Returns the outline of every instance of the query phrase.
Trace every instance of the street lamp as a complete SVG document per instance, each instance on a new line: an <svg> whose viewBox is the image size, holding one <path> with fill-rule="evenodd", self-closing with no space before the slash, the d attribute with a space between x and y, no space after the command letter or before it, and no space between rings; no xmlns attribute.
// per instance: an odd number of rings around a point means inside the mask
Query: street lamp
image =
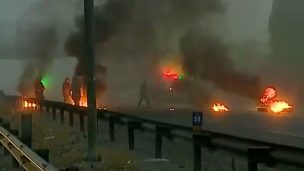
<svg viewBox="0 0 304 171"><path fill-rule="evenodd" d="M87 62L87 80L86 78L87 84L87 102L88 106L87 110L88 114L88 121L87 125L88 135L88 160L91 161L97 161L96 141L97 131L97 122L96 105L95 82L95 51L94 46L95 48L94 41L94 0L84 0L84 5L85 39L85 55Z"/></svg>

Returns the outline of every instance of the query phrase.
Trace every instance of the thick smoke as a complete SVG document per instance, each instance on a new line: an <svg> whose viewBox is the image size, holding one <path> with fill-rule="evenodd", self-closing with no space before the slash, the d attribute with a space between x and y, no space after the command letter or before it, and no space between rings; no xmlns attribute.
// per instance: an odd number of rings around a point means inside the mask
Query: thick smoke
<svg viewBox="0 0 304 171"><path fill-rule="evenodd" d="M29 96L32 90L33 86L33 81L39 77L43 77L46 73L48 69L52 62L52 54L58 42L57 34L53 22L49 19L53 16L47 11L42 11L48 8L44 2L33 5L29 10L21 19L18 26L16 34L16 45L18 53L21 57L25 59L25 65L24 70L21 76L18 84L17 89L21 94L25 96Z"/></svg>
<svg viewBox="0 0 304 171"><path fill-rule="evenodd" d="M210 33L214 31L208 27L210 18L225 13L225 4L220 0L157 0L135 0L131 1L119 0L107 0L105 4L96 8L96 14L95 18L96 24L96 45L97 57L105 58L118 59L124 63L125 59L132 60L134 65L139 61L148 61L154 65L144 68L147 70L155 69L155 65L164 57L173 54L181 54L184 60L184 68L188 77L194 76L200 80L199 85L197 80L185 79L183 88L188 87L189 95L191 98L208 100L208 94L201 82L211 82L217 87L230 93L234 93L251 98L257 98L259 91L259 79L257 76L246 74L236 70L233 63L229 57L229 51L219 38ZM83 18L77 18L77 26L78 30L70 35L65 44L65 49L68 55L76 57L78 60L75 75L83 75L86 67L86 58L83 49ZM201 30L192 31L195 26L200 26ZM141 81L136 80L128 82L133 83L133 82L140 83ZM158 93L152 93L158 96L162 96Z"/></svg>
<svg viewBox="0 0 304 171"><path fill-rule="evenodd" d="M23 55L28 55L28 59L25 66L23 73L21 76L17 89L23 95L28 96L32 89L32 85L33 81L39 77L43 77L46 73L48 69L52 62L52 57L51 55L57 43L56 31L52 28L44 28L36 30L37 29L30 28L29 30L25 30L18 32L19 38L22 38L19 40L24 42L25 47L20 49ZM27 37L25 39L22 35Z"/></svg>
<svg viewBox="0 0 304 171"><path fill-rule="evenodd" d="M110 37L114 35L118 31L122 24L128 19L129 13L131 13L132 1L112 0L104 4L95 8L95 43L97 47L108 41ZM75 75L85 76L87 72L86 73L87 62L86 57L84 51L84 21L83 17L78 17L76 20L77 28L78 30L70 35L65 44L65 48L67 55L75 57L79 60L75 70Z"/></svg>
<svg viewBox="0 0 304 171"><path fill-rule="evenodd" d="M258 97L260 90L260 79L258 76L247 74L241 71L236 70L234 65L232 61L229 57L229 52L227 48L223 42L217 36L210 34L203 33L199 33L195 31L191 31L181 39L180 45L184 61L184 68L186 72L190 75L198 78L204 81L208 81L214 84L216 87L228 92L237 94L254 99Z"/></svg>

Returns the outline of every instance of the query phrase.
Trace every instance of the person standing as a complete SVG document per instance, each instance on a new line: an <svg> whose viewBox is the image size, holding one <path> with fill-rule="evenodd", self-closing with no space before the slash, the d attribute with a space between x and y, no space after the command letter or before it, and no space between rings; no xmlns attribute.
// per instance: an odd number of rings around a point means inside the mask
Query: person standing
<svg viewBox="0 0 304 171"><path fill-rule="evenodd" d="M71 82L69 78L66 78L63 84L62 89L63 97L64 99L64 103L71 103L71 97L72 93L71 86Z"/></svg>
<svg viewBox="0 0 304 171"><path fill-rule="evenodd" d="M43 79L40 78L35 81L34 86L35 96L39 105L40 106L41 106L44 100L44 95L45 87L42 82L41 80Z"/></svg>
<svg viewBox="0 0 304 171"><path fill-rule="evenodd" d="M151 103L150 105L150 101L148 97L147 90L146 80L144 80L144 82L142 84L140 91L140 98L138 104L138 106L141 106L142 102L145 101L147 106L150 107Z"/></svg>
<svg viewBox="0 0 304 171"><path fill-rule="evenodd" d="M74 102L75 105L80 106L81 94L81 77L74 76L72 82L72 87L71 85L72 93L72 98Z"/></svg>

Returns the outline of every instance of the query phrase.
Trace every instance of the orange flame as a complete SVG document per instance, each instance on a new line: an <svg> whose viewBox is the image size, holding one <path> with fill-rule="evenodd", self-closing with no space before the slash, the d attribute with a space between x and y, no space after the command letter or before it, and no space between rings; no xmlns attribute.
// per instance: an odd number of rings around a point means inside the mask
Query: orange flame
<svg viewBox="0 0 304 171"><path fill-rule="evenodd" d="M271 103L270 106L270 110L275 113L283 112L284 110L294 108L286 102L284 101L275 101Z"/></svg>
<svg viewBox="0 0 304 171"><path fill-rule="evenodd" d="M24 101L24 107L27 108L28 108L28 102L26 101Z"/></svg>
<svg viewBox="0 0 304 171"><path fill-rule="evenodd" d="M220 103L215 103L217 104L213 104L212 109L214 112L228 112L229 110L226 106Z"/></svg>
<svg viewBox="0 0 304 171"><path fill-rule="evenodd" d="M87 107L87 100L85 98L81 98L80 102L80 106Z"/></svg>
<svg viewBox="0 0 304 171"><path fill-rule="evenodd" d="M270 87L269 87L265 89L262 96L260 100L262 103L266 105L270 103L268 102L270 102L275 98L277 94L276 95L276 90L274 88Z"/></svg>

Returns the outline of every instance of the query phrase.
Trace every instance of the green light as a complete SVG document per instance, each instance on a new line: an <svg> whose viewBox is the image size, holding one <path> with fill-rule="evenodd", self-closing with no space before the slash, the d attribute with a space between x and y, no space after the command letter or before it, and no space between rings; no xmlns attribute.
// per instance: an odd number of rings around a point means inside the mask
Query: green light
<svg viewBox="0 0 304 171"><path fill-rule="evenodd" d="M179 76L179 80L183 80L183 76Z"/></svg>
<svg viewBox="0 0 304 171"><path fill-rule="evenodd" d="M44 76L41 81L45 87L48 87L50 82L50 78L48 76Z"/></svg>

